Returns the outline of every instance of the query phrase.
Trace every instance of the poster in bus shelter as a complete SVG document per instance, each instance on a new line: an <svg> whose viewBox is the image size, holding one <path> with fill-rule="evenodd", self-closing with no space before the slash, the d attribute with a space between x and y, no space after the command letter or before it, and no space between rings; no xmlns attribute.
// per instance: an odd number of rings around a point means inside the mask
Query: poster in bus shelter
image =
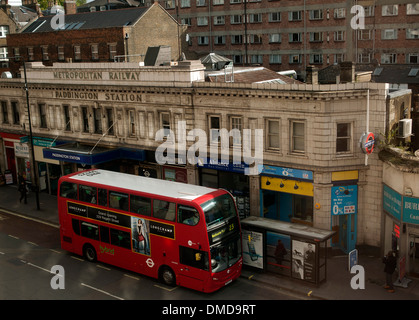
<svg viewBox="0 0 419 320"><path fill-rule="evenodd" d="M149 225L149 220L144 219L136 217L131 217L132 242L132 251L146 255L150 255L150 248Z"/></svg>
<svg viewBox="0 0 419 320"><path fill-rule="evenodd" d="M292 240L292 277L312 282L315 281L315 245L311 243L297 240Z"/></svg>
<svg viewBox="0 0 419 320"><path fill-rule="evenodd" d="M262 269L264 268L263 260L263 234L258 232L250 231L246 230L242 230L243 255L243 261L244 265L245 265Z"/></svg>

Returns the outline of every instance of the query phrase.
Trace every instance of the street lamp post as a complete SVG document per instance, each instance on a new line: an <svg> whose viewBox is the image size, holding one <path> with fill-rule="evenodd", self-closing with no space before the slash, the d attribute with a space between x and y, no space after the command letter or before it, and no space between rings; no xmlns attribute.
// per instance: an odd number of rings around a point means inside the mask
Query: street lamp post
<svg viewBox="0 0 419 320"><path fill-rule="evenodd" d="M34 178L35 186L34 185L35 190L36 200L37 210L40 210L39 192L38 185L38 180L37 175L35 169L35 160L34 149L33 138L31 121L31 117L29 99L28 87L26 71L26 61L23 61L24 76L25 88L26 95L27 109L28 116L30 137L31 154L32 160L33 165L32 170Z"/></svg>

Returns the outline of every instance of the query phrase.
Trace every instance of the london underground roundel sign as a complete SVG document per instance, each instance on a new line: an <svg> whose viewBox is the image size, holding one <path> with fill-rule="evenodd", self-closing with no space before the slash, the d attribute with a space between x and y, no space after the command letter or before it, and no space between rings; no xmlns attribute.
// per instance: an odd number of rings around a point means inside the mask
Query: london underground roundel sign
<svg viewBox="0 0 419 320"><path fill-rule="evenodd" d="M371 154L373 151L375 143L375 138L373 133L371 132L364 132L361 137L360 140L360 146L363 153L367 154Z"/></svg>

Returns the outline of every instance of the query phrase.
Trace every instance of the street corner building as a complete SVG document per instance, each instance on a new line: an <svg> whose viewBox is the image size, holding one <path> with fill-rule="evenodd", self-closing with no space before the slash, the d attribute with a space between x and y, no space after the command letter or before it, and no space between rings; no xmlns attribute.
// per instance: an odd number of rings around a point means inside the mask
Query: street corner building
<svg viewBox="0 0 419 320"><path fill-rule="evenodd" d="M33 143L28 140L29 121L23 78L0 79L0 165L3 172L8 169L12 184L18 170L37 174L42 192L56 193L58 176L89 168L99 168L156 178L230 190L235 199L243 225L245 261L254 266L317 282L319 276L314 273L322 249L335 248L347 253L357 246L383 248L389 244L385 230L391 229L385 221L390 214L390 219L398 219L385 203L393 193L395 199L404 190L387 174L395 175L379 156L378 142L380 135L410 114L411 90L390 91L388 84L363 82L327 85L292 83L217 83L205 81L205 67L197 60L185 60L161 66L140 66L137 62L111 63L54 63L48 67L36 62L26 64ZM155 138L160 129L171 131L178 137L179 131L199 129L207 134L206 147L219 146L219 139L213 133L223 129L250 130L254 142L256 129L263 129L263 162L258 169L259 174L245 175L248 163L232 163L235 145L229 144L228 164L204 154L198 163L180 162L161 164L156 161L156 149L163 143ZM410 185L411 214L417 216L417 185ZM409 217L409 230L416 234L418 219ZM195 141L177 141L189 149ZM286 249L276 255L279 239ZM31 147L35 150L33 160L28 151ZM383 190L383 182L394 191Z"/></svg>

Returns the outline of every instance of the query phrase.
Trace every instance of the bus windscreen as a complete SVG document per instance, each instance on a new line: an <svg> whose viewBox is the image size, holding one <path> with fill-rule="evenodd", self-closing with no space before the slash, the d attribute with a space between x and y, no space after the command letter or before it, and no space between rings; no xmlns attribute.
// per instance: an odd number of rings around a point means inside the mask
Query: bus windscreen
<svg viewBox="0 0 419 320"><path fill-rule="evenodd" d="M229 220L237 215L234 202L230 195L224 193L224 195L214 198L202 204L201 206L204 212L207 226L208 227L217 223L224 220Z"/></svg>

